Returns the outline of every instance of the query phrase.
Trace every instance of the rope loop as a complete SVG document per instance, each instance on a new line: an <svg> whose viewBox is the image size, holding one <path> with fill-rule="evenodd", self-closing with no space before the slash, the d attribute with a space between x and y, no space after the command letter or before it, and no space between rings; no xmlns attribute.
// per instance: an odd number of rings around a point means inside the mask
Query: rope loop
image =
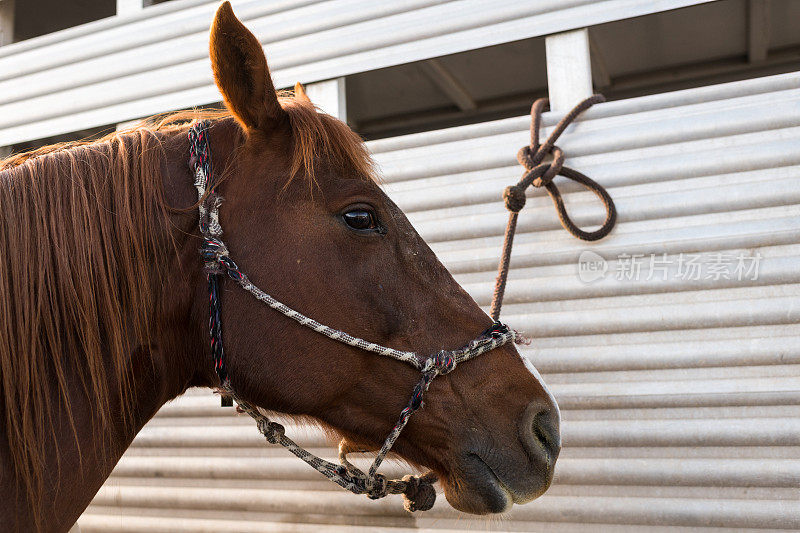
<svg viewBox="0 0 800 533"><path fill-rule="evenodd" d="M557 175L561 175L563 170L564 156L563 152L558 146L553 146L552 148L553 162L546 166L542 175L532 180L531 185L538 188L541 187L547 187Z"/></svg>
<svg viewBox="0 0 800 533"><path fill-rule="evenodd" d="M517 157L518 163L530 171L540 163L543 157L537 159L539 146L525 145L518 150Z"/></svg>
<svg viewBox="0 0 800 533"><path fill-rule="evenodd" d="M565 157L563 150L554 144L566 129L579 115L594 104L606 101L602 95L596 94L584 100L577 105L558 122L547 139L540 145L539 138L543 112L548 103L546 98L536 99L531 108L530 143L519 150L517 154L517 161L525 168L525 172L517 184L506 187L503 193L504 204L510 213L502 250L491 308L490 315L496 322L499 318L510 262L510 257L519 213L526 203L526 191L528 187L544 188L554 203L561 224L570 234L584 241L596 241L608 235L616 223L616 210L613 200L602 186L583 174L564 165ZM586 231L576 225L568 214L560 192L553 179L559 175L581 184L596 195L604 205L606 217L600 228L594 231ZM548 156L552 156L552 161L544 162Z"/></svg>

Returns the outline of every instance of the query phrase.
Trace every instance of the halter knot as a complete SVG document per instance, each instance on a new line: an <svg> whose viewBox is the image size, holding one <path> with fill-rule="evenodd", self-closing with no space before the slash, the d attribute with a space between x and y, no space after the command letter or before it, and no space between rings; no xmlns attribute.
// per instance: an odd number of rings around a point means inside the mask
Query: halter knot
<svg viewBox="0 0 800 533"><path fill-rule="evenodd" d="M484 331L481 335L481 337L490 337L498 339L507 334L511 331L508 326L498 321L496 321Z"/></svg>
<svg viewBox="0 0 800 533"><path fill-rule="evenodd" d="M433 472L429 472L423 476L418 476L406 475L401 480L406 483L406 487L403 492L404 504L404 508L409 512L430 510L434 505L436 498L436 492L432 484L437 481L437 477Z"/></svg>
<svg viewBox="0 0 800 533"><path fill-rule="evenodd" d="M437 375L444 375L453 371L456 365L456 360L452 353L447 351L442 350L428 358L422 370L423 373L431 373Z"/></svg>
<svg viewBox="0 0 800 533"><path fill-rule="evenodd" d="M374 500L384 498L388 493L388 481L386 477L379 473L377 473L372 476L367 476L364 483L366 494L369 498Z"/></svg>
<svg viewBox="0 0 800 533"><path fill-rule="evenodd" d="M215 261L223 256L227 256L229 253L224 243L219 239L209 236L205 236L201 248L201 255L204 260L209 261Z"/></svg>
<svg viewBox="0 0 800 533"><path fill-rule="evenodd" d="M257 423L258 430L262 433L268 442L272 444L276 444L280 443L281 439L285 434L285 428L281 424L263 419L259 419Z"/></svg>

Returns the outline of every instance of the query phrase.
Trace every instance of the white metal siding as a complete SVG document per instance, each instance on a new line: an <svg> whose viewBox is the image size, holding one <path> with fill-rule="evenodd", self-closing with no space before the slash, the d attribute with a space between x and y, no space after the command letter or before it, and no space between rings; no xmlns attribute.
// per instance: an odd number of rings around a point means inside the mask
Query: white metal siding
<svg viewBox="0 0 800 533"><path fill-rule="evenodd" d="M375 531L440 530L579 531L662 531L669 527L726 530L800 530L800 154L800 73L789 74L597 105L562 137L569 164L607 186L619 209L619 224L611 236L596 244L579 243L560 228L549 198L535 190L520 218L503 318L534 340L524 352L542 372L557 397L563 413L563 449L554 485L543 498L515 509L500 521L457 515L442 498L431 512L406 515L398 497L375 502L342 491L283 451L265 445L250 422L219 408L216 397L196 391L168 406L144 429L80 522L85 531ZM481 305L488 306L506 215L498 195L521 174L513 156L527 140L528 116L372 142L370 146L385 173L387 189L450 269ZM669 258L697 252L761 254L759 278L755 281L717 280L683 281L671 272L667 280L618 281L614 273L618 254L668 254ZM613 261L606 279L586 285L577 278L578 255L588 248ZM570 211L582 225L603 218L594 196L562 184ZM320 434L305 430L304 444L333 456ZM550 127L559 116L545 114L545 124Z"/></svg>
<svg viewBox="0 0 800 533"><path fill-rule="evenodd" d="M208 27L218 1L178 0L143 10L141 14L111 18L62 32L0 48L0 146L130 120L157 113L219 101L219 95L212 81L208 55ZM709 0L540 0L533 2L488 2L484 0L397 0L376 2L363 0L233 0L237 13L265 44L277 87L316 81L615 20L696 4Z"/></svg>

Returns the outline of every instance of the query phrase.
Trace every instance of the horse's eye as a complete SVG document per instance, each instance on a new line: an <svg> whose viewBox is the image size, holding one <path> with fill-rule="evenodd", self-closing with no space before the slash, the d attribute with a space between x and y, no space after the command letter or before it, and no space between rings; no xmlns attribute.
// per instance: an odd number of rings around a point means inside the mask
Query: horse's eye
<svg viewBox="0 0 800 533"><path fill-rule="evenodd" d="M377 229L377 222L375 214L373 212L363 209L356 209L347 212L342 215L346 224L353 229L358 230L366 230Z"/></svg>

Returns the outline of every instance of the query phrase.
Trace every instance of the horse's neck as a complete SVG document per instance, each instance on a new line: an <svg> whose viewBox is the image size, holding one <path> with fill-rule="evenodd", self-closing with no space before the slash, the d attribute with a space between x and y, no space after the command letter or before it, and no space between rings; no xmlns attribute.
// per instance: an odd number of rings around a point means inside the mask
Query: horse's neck
<svg viewBox="0 0 800 533"><path fill-rule="evenodd" d="M42 470L44 474L43 510L41 517L41 531L67 531L76 521L108 476L137 433L162 405L178 392L166 390L163 379L158 375L162 354L141 352L133 355L133 382L135 406L128 421L113 416L103 431L97 431L93 419L95 406L78 385L69 390L74 433L69 421L69 415L62 401L53 407L53 445L46 457ZM4 476L2 485L7 495L17 493L17 498L0 498L0 516L7 531L34 531L34 521L25 502L24 489ZM0 438L0 465L5 473L13 472L6 438ZM112 396L111 412L122 412L123 407L118 396ZM78 383L79 376L67 376L70 383Z"/></svg>
<svg viewBox="0 0 800 533"><path fill-rule="evenodd" d="M197 219L181 213L175 215L173 229L179 253L172 261L167 272L167 301L161 303L157 320L168 325L161 336L135 348L131 353L130 361L132 394L127 403L115 393L111 393L108 426L97 432L97 407L80 384L85 377L77 374L87 369L71 369L67 377L69 402L55 402L50 413L53 421L52 446L45 459L40 527L42 531L68 531L93 498L135 436L163 404L184 392L188 386L214 385L213 367L210 361L203 361L206 353L203 331L206 310L201 308L203 284L196 237L191 236ZM34 524L21 482L12 476L11 452L4 434L0 436L0 490L13 497L0 498L0 529L14 531L34 531ZM167 159L164 180L167 202L174 207L190 207L196 200L196 193L187 169L188 144L180 133L163 137ZM117 391L116 383L108 383L108 390ZM130 417L113 416L128 410ZM51 397L60 395L54 384Z"/></svg>

